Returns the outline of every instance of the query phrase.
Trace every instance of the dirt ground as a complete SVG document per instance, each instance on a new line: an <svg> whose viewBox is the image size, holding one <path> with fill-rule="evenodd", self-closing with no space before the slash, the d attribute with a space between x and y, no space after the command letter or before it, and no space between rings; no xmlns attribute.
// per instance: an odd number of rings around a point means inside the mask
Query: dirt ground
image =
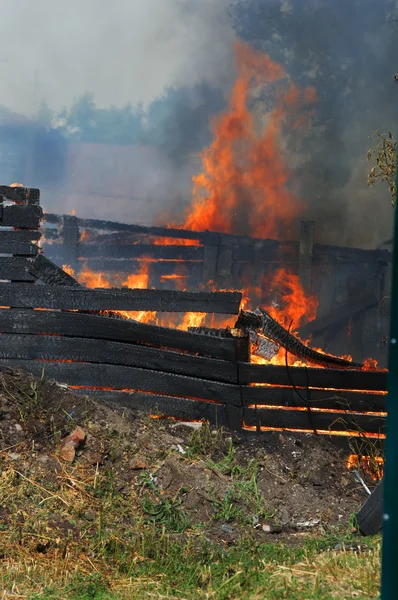
<svg viewBox="0 0 398 600"><path fill-rule="evenodd" d="M214 430L203 424L188 425L177 421L151 418L126 409L79 396L51 381L38 380L20 370L0 374L0 509L1 533L12 527L49 540L55 536L77 539L97 520L95 500L100 481L103 491L107 485L123 507L123 527L125 532L131 531L137 519L149 520L177 533L202 531L208 540L230 544L250 530L263 541L280 539L296 545L307 534L350 528L350 516L357 511L366 498L366 493L351 471L346 470L343 452L325 438L274 432L258 437L240 437L227 431ZM85 440L77 448L73 461L62 460L63 439L77 428L84 429ZM35 518L44 524L40 531L25 523ZM51 503L48 499L58 501L45 514L42 508ZM71 516L70 504L74 501L78 507Z"/></svg>

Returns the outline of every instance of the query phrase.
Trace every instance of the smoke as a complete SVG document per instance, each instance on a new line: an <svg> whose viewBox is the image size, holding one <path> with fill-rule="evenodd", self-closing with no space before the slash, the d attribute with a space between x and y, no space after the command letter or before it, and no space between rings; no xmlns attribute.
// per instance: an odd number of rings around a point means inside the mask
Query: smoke
<svg viewBox="0 0 398 600"><path fill-rule="evenodd" d="M14 0L0 3L0 21L2 25L2 42L0 103L17 112L32 113L36 111L41 101L45 99L51 108L59 110L87 91L93 92L97 105L101 106L149 103L169 86L194 85L203 81L225 85L231 69L231 54L228 47L233 33L227 17L228 0L166 0L118 0L112 3L105 0L37 0Z"/></svg>
<svg viewBox="0 0 398 600"><path fill-rule="evenodd" d="M153 151L132 149L131 154L110 145L105 153L96 139L86 139L89 149L68 148L63 179L57 182L53 179L27 180L24 170L7 168L27 185L42 185L44 208L55 213L74 208L80 215L146 222L177 219L192 198L192 176L200 169L195 154L209 143L208 119L222 109L235 80L233 42L237 37L268 53L299 87L315 86L318 98L315 115L307 132L290 132L283 141L291 172L290 189L308 205L303 218L316 220L317 242L372 247L390 237L392 221L388 189L381 184L368 189L366 154L371 142L368 136L377 128L397 129L397 85L392 76L398 69L398 0L158 0L119 0L113 3L102 0L37 0L16 0L0 3L2 40L0 104L19 114L37 115L43 100L55 113L72 106L85 92L92 93L97 109L141 104L147 121L143 130L131 143L154 147ZM33 152L42 156L41 173L52 151L41 152L40 145ZM4 157L10 138L1 138L0 154ZM108 119L105 129L112 140L112 126Z"/></svg>
<svg viewBox="0 0 398 600"><path fill-rule="evenodd" d="M371 190L367 185L367 172L366 153L372 142L369 137L375 129L386 128L396 132L398 119L397 104L398 87L393 76L398 69L398 3L394 0L333 0L270 0L266 3L261 0L234 0L235 28L241 38L262 49L284 65L291 78L301 86L314 85L319 99L310 132L290 136L285 142L290 153L290 163L293 170L292 184L296 193L307 203L308 209L304 217L316 220L317 241L342 245L375 246L391 234L392 214L388 188L380 184Z"/></svg>

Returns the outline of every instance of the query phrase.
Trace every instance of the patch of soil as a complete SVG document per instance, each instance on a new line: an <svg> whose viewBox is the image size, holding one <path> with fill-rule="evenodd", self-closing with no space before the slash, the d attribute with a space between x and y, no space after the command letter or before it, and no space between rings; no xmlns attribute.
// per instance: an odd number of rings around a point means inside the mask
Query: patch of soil
<svg viewBox="0 0 398 600"><path fill-rule="evenodd" d="M264 532L262 524L270 524L283 533L277 538L299 544L302 535L293 525L305 521L320 521L311 531L333 527L346 528L351 514L357 511L366 498L366 494L351 472L347 471L343 454L329 441L321 437L270 432L259 437L245 438L226 432L221 436L215 431L209 431L210 447L207 452L193 451L192 436L201 436L189 426L170 420L152 419L114 405L79 396L52 381L38 380L22 371L0 374L0 465L3 484L17 485L21 481L29 481L43 494L43 504L53 497L58 498L60 507L71 502L62 499L62 490L74 488L77 493L95 498L97 493L96 482L99 477L109 485L113 493L129 501L129 510L122 515L125 528L131 528L137 515L145 519L144 498L154 506L177 506L185 515L190 527L196 526L202 529L208 539L231 543L249 530L261 540L276 539L274 534ZM87 499L87 506L77 510L73 522L59 511L47 514L46 531L57 531L61 537L77 539L81 530L89 531L98 517L95 506L90 506ZM38 512L28 495L19 494L11 512L5 493L1 498L0 515L3 523L15 524L15 511L25 514ZM77 427L83 427L85 442L77 446L76 455L72 463L63 462L59 454L60 443Z"/></svg>

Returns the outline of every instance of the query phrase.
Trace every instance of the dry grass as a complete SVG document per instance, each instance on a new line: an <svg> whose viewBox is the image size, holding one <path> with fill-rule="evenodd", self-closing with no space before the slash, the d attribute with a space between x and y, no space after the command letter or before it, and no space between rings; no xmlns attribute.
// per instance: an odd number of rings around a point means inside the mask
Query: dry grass
<svg viewBox="0 0 398 600"><path fill-rule="evenodd" d="M260 546L250 534L233 548L226 549L207 543L201 530L193 530L182 534L173 534L131 514L131 497L125 498L113 490L111 483L96 473L85 481L77 477L76 468L61 466L57 493L48 485L21 474L11 466L3 471L0 482L0 505L10 507L12 518L0 531L0 549L2 556L0 575L1 600L33 599L56 600L66 599L95 600L139 598L233 599L288 598L292 600L346 598L378 598L380 547L379 541L372 542L362 553L332 549L338 540L330 535L316 539L302 535L302 543L289 548L280 544Z"/></svg>

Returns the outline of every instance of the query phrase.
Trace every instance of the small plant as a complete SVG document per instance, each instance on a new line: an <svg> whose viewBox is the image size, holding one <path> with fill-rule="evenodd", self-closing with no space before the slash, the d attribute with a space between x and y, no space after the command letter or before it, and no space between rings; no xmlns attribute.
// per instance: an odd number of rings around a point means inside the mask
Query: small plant
<svg viewBox="0 0 398 600"><path fill-rule="evenodd" d="M376 145L368 151L367 158L369 162L374 161L377 163L371 169L368 175L368 185L374 186L378 179L389 184L389 189L393 206L396 204L396 192L395 183L396 171L397 141L394 140L390 131L386 134L377 131L374 135L378 141Z"/></svg>
<svg viewBox="0 0 398 600"><path fill-rule="evenodd" d="M186 517L180 507L182 503L182 500L171 499L167 498L163 499L159 502L153 502L146 497L142 502L142 507L151 522L170 532L183 532L188 526L188 522Z"/></svg>
<svg viewBox="0 0 398 600"><path fill-rule="evenodd" d="M212 431L208 422L204 422L202 426L198 429L193 431L190 437L188 449L188 457L201 456L207 456L218 450L218 451L223 448L225 442L224 437L224 432L223 428L219 428Z"/></svg>

